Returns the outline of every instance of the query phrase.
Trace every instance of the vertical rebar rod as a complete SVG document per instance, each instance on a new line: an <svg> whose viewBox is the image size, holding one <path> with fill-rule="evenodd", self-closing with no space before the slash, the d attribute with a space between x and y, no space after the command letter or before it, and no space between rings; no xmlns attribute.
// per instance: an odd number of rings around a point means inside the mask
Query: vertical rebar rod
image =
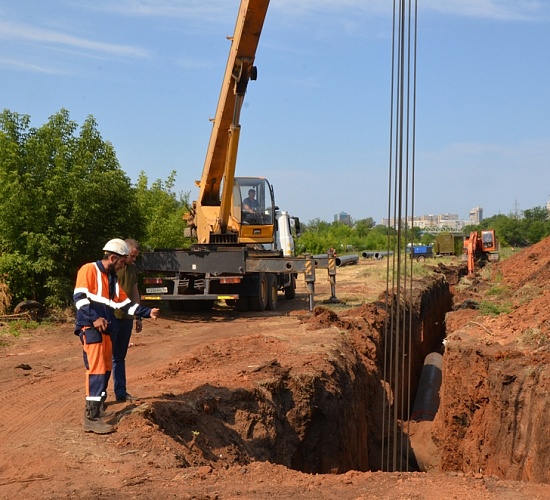
<svg viewBox="0 0 550 500"><path fill-rule="evenodd" d="M386 309L387 313L384 335L384 349L383 370L384 382L382 418L382 470L408 470L409 448L402 423L409 419L411 400L410 390L411 374L412 324L412 259L407 259L406 246L414 240L414 200L416 93L417 15L417 0L393 0L393 21L390 132L388 190L388 251L393 250L392 258L387 261Z"/></svg>

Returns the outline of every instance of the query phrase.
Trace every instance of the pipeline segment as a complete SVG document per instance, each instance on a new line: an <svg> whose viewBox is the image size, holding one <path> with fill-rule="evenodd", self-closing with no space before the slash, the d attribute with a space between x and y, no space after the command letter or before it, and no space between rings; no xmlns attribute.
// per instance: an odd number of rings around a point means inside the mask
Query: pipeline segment
<svg viewBox="0 0 550 500"><path fill-rule="evenodd" d="M347 255L345 256L340 256L335 258L337 268L338 267L342 267L347 265L351 265L357 263L359 259L359 255Z"/></svg>
<svg viewBox="0 0 550 500"><path fill-rule="evenodd" d="M439 406L439 392L442 381L442 376L443 356L435 351L426 356L422 370L412 413L410 419L416 421L433 421L438 410Z"/></svg>
<svg viewBox="0 0 550 500"><path fill-rule="evenodd" d="M360 255L364 258L373 258L379 260L386 256L390 256L393 255L393 251L363 251Z"/></svg>

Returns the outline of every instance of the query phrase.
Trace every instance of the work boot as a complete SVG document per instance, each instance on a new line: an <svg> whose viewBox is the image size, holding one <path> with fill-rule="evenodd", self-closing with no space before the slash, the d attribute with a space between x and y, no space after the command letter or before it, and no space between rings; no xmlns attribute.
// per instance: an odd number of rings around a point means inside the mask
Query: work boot
<svg viewBox="0 0 550 500"><path fill-rule="evenodd" d="M100 415L101 409L101 401L93 401L87 400L83 425L85 432L93 432L99 434L105 434L113 432L115 430L114 426L104 422Z"/></svg>
<svg viewBox="0 0 550 500"><path fill-rule="evenodd" d="M115 412L107 410L106 404L103 403L102 405L101 403L99 417L103 419L110 419L115 416ZM86 419L86 409L84 413Z"/></svg>
<svg viewBox="0 0 550 500"><path fill-rule="evenodd" d="M100 418L107 419L112 417L116 414L114 413L116 412L107 410L107 405L104 403L102 403L100 407L100 411L99 416Z"/></svg>
<svg viewBox="0 0 550 500"><path fill-rule="evenodd" d="M139 402L140 400L140 398L133 396L128 393L127 393L124 395L119 397L119 396L116 397L116 401L119 402Z"/></svg>
<svg viewBox="0 0 550 500"><path fill-rule="evenodd" d="M105 401L107 397L107 393L103 392L101 397L100 406L100 415L99 413L100 418L110 418L114 416L116 412L112 411L108 411L107 408Z"/></svg>

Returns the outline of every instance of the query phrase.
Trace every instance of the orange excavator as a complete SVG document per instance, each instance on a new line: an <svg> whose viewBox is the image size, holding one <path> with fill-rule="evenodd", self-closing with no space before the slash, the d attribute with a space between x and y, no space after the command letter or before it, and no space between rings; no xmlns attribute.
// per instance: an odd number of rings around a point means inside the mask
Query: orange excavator
<svg viewBox="0 0 550 500"><path fill-rule="evenodd" d="M470 274L474 274L476 263L481 267L483 267L487 261L499 261L499 242L493 229L486 229L488 230L472 231L469 236L464 238L464 247L463 260L467 260L468 272Z"/></svg>

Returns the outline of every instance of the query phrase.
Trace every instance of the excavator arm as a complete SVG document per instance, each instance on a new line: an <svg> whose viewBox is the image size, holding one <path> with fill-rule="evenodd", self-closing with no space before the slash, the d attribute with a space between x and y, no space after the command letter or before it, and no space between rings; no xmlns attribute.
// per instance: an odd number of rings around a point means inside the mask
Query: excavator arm
<svg viewBox="0 0 550 500"><path fill-rule="evenodd" d="M473 274L475 270L476 262L493 261L499 261L499 242L493 229L486 229L479 231L472 231L469 236L464 242L464 253L466 257L469 274Z"/></svg>
<svg viewBox="0 0 550 500"><path fill-rule="evenodd" d="M475 268L475 263L476 255L478 244L478 235L477 231L470 232L470 235L467 244L467 259L468 273L473 275Z"/></svg>

